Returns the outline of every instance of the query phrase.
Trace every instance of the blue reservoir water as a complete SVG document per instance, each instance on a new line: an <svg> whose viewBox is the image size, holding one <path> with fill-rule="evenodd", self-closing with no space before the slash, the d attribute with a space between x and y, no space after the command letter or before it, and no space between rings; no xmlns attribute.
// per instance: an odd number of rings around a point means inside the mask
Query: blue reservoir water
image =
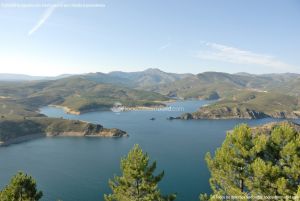
<svg viewBox="0 0 300 201"><path fill-rule="evenodd" d="M103 194L111 192L108 186L108 179L120 173L120 159L127 154L134 144L140 144L144 151L150 155L151 159L157 161L158 171L165 170L165 176L160 185L163 193L178 193L177 201L190 201L197 200L200 193L209 193L209 173L204 158L206 152L212 152L221 144L225 137L226 131L232 129L236 124L245 123L256 125L272 121L272 119L252 120L191 120L187 121L179 120L165 120L170 116L177 116L184 112L191 112L205 104L209 104L209 101L183 101L169 104L174 111L134 111L117 113L111 112L94 112L76 116L63 113L61 109L50 107L41 108L41 112L51 117L63 117L69 119L78 119L94 123L99 123L108 128L117 128L127 131L130 136L122 138L113 138L63 137L43 138L5 147L0 148L0 187L2 188L17 171L22 170L33 176L38 181L38 188L44 191L43 201L52 201L60 199L64 201L90 201L103 200ZM154 117L154 121L149 120Z"/></svg>

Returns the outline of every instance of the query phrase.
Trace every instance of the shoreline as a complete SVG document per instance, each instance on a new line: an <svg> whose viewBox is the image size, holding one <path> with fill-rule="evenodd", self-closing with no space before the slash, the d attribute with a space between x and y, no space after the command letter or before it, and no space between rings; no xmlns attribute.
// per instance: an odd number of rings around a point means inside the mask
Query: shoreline
<svg viewBox="0 0 300 201"><path fill-rule="evenodd" d="M0 141L0 147L3 147L8 146L13 144L17 144L28 141L40 138L46 137L46 134L44 133L40 133L38 134L34 134L22 136L7 140L8 141Z"/></svg>
<svg viewBox="0 0 300 201"><path fill-rule="evenodd" d="M66 114L79 115L91 112L104 111L110 111L110 108L102 108L94 109L79 111L74 110L66 106L56 105L51 105L53 104L47 106L49 107L53 107L58 108L63 110Z"/></svg>
<svg viewBox="0 0 300 201"><path fill-rule="evenodd" d="M180 116L176 117L170 117L174 119L187 120L257 120L271 118L271 119L292 120L299 120L300 118L300 116L289 115L283 116L276 116L268 115L261 117L245 117L247 116L241 117L226 116L214 117L201 117L203 116L195 117L192 113L188 113L192 115L189 117ZM185 115L187 114L182 114Z"/></svg>
<svg viewBox="0 0 300 201"><path fill-rule="evenodd" d="M49 107L53 107L62 109L66 114L79 115L88 113L92 112L103 111L108 111L114 112L116 111L112 111L112 109L110 108L99 108L87 110L81 111L77 111L73 110L70 108L66 106L56 105L51 105L53 104L47 106ZM116 112L120 112L135 111L149 111L157 109L159 109L167 107L167 105L158 105L156 106L139 106L129 107L123 106L125 107L120 107L120 110ZM176 100L175 100L171 102L159 102L163 104L165 103L169 103L176 102ZM119 108L115 109L118 110L118 109Z"/></svg>
<svg viewBox="0 0 300 201"><path fill-rule="evenodd" d="M162 104L166 103L164 104L176 102L179 100L175 99L168 99L170 100L162 101L152 101L158 103L164 103Z"/></svg>
<svg viewBox="0 0 300 201"><path fill-rule="evenodd" d="M51 104L47 106L49 107L53 107L63 109L64 112L68 114L78 115L82 114L78 111L72 110L72 109L66 106L56 105Z"/></svg>
<svg viewBox="0 0 300 201"><path fill-rule="evenodd" d="M15 144L20 144L20 143L29 141L41 138L63 137L85 137L104 138L112 138L129 137L128 133L122 133L122 135L111 135L111 131L115 129L103 129L105 130L101 131L97 134L91 134L85 135L85 132L60 132L50 132L35 134L28 135L22 136L7 140L8 141L0 141L0 147L4 147Z"/></svg>

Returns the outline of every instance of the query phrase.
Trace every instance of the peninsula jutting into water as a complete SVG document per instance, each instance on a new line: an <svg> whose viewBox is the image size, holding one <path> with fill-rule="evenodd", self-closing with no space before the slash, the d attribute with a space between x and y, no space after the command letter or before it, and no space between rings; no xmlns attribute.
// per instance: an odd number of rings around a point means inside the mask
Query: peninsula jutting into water
<svg viewBox="0 0 300 201"><path fill-rule="evenodd" d="M0 201L56 201L156 201L279 200L298 200L300 196L300 68L299 54L300 50L299 2L291 0L283 1L264 0L238 1L220 1L188 0L183 2L167 0L161 1L54 0L10 0L0 2Z"/></svg>
<svg viewBox="0 0 300 201"><path fill-rule="evenodd" d="M298 95L300 88L294 88L295 80L300 80L300 75L294 74L260 75L248 75L217 73L210 72L193 75L167 73L156 69L149 69L142 72L125 73L119 72L105 73L95 73L71 76L65 78L53 80L1 82L0 86L1 104L3 109L1 111L1 140L5 144L17 137L28 139L32 138L33 134L60 135L68 135L63 133L74 133L69 135L75 135L79 132L84 136L89 135L84 130L89 130L89 125L79 122L69 122L65 120L44 118L45 116L37 112L40 107L51 105L62 108L67 112L75 115L96 111L109 111L116 103L120 103L125 108L134 108L138 109L157 108L166 106L166 102L178 99L194 99L215 100L215 102L199 109L190 114L181 114L180 119L233 119L286 118L299 118L300 110ZM99 134L99 136L122 136L121 132L114 130L109 134ZM291 86L289 90L282 90L278 93L278 87L287 88ZM51 129L55 129L61 134L53 134ZM18 125L12 127L16 130L10 130L7 125ZM279 84L277 80L283 80ZM48 124L54 124L53 128ZM141 81L147 79L146 83ZM28 138L23 137L30 134ZM187 80L194 80L188 83Z"/></svg>
<svg viewBox="0 0 300 201"><path fill-rule="evenodd" d="M299 74L253 75L246 75L211 72L194 75L166 73L158 69L149 69L142 72L125 73L121 72L103 73L94 73L70 76L53 80L45 79L28 81L20 80L0 82L1 109L0 132L1 145L9 145L31 140L32 142L12 146L13 151L16 147L32 146L37 154L39 145L45 147L47 158L52 156L51 149L65 150L63 154L59 152L55 153L64 156L66 151L74 154L80 145L80 158L77 154L68 156L81 163L88 158L107 162L104 166L97 163L99 169L104 169L99 176L106 181L113 172L107 170L115 166L114 172L119 172L116 168L120 157L135 143L139 144L154 156L160 158L151 147L159 147L160 152L165 152L166 156L161 158L165 161L164 169L175 179L165 178L166 182L159 185L168 192L179 192L177 200L195 199L202 192L210 192L208 182L209 173L205 169L204 155L208 150L212 151L220 145L225 136L226 131L231 130L236 124L246 122L253 125L284 119L293 119L298 121L299 113L299 105L298 88L292 87L288 90L278 93L277 89L281 87L286 88L300 78ZM175 165L168 159L181 154L183 149L177 149L176 143L180 146L193 147L197 152L186 151L179 161L184 161L189 164L191 176L186 177L196 185L203 185L200 189L187 189L182 186L180 191L169 183L177 183L184 178L176 176L182 166L176 162L176 169L170 170ZM90 138L94 143L84 138L79 141L73 137L122 137L131 136L122 140L112 141L105 139L99 141L94 138ZM15 165L6 160L2 162L15 166L15 173L19 168L36 172L35 166L28 166L20 164ZM40 175L39 179L47 180L48 185L57 192L66 190L63 185L59 189L51 184L47 177ZM50 200L59 198L48 189L44 189L45 199ZM67 168L70 162L61 161L54 158L50 162ZM96 200L96 195L92 189L86 188L84 195L89 192L91 200ZM103 194L110 192L107 185L104 181L101 189ZM96 170L84 174L88 178L92 178ZM164 149L165 145L171 143L175 146L171 149ZM205 173L196 180L198 169ZM121 147L116 150L110 150L109 146L115 147L114 143ZM103 146L101 153L96 153L98 145ZM88 156L84 154L89 150L93 152ZM80 143L71 149L70 144ZM210 124L215 124L215 128L208 128ZM280 80L284 80L279 83L275 90L274 86ZM186 161L191 157L195 159L190 162ZM199 143L205 148L199 149ZM62 174L67 169L60 169ZM80 174L74 170L73 175ZM49 168L57 169L50 164ZM40 137L48 137L45 141ZM147 83L140 81L147 79ZM83 169L90 169L84 165ZM30 153L35 157L39 157L35 154ZM65 198L71 199L68 194Z"/></svg>

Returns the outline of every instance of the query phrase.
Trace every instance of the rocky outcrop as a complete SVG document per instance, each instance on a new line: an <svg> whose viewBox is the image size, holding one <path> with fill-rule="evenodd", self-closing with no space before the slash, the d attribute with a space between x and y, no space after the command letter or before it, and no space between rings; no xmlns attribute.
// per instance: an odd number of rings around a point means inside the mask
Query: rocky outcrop
<svg viewBox="0 0 300 201"><path fill-rule="evenodd" d="M181 119L185 120L194 119L194 116L191 114L189 113L185 113L181 115L180 118Z"/></svg>
<svg viewBox="0 0 300 201"><path fill-rule="evenodd" d="M128 136L128 134L126 132L119 129L114 129L116 128L110 129L105 129L105 128L101 130L98 134L99 136L104 137L119 137Z"/></svg>
<svg viewBox="0 0 300 201"><path fill-rule="evenodd" d="M50 137L59 136L78 137L119 137L128 136L128 134L126 132L119 129L114 129L116 128L110 129L104 128L96 132L78 132L74 131L66 132L48 132L47 131L46 136Z"/></svg>
<svg viewBox="0 0 300 201"><path fill-rule="evenodd" d="M268 134L270 134L273 129L278 126L287 125L292 127L296 132L300 132L300 124L298 124L294 122L285 120L286 121L274 122L273 122L258 126L254 127L251 127L253 134L263 133Z"/></svg>
<svg viewBox="0 0 300 201"><path fill-rule="evenodd" d="M274 118L289 119L295 119L300 118L300 112L298 111L294 111L290 112L286 111L275 111L271 113L270 112L270 116Z"/></svg>
<svg viewBox="0 0 300 201"><path fill-rule="evenodd" d="M166 120L170 120L181 119L180 117L175 117L171 116L166 118L168 119Z"/></svg>
<svg viewBox="0 0 300 201"><path fill-rule="evenodd" d="M104 128L102 125L98 124L94 124L83 122L87 124L83 130L75 131L77 130L71 131L51 132L47 132L47 136L68 136L87 137L119 137L128 136L128 134L124 131L119 129L113 128L112 129ZM78 121L78 122L83 123L79 121Z"/></svg>
<svg viewBox="0 0 300 201"><path fill-rule="evenodd" d="M126 132L119 129L114 128L110 129L106 128L99 124L94 124L82 121L76 120L69 120L63 119L42 117L40 118L12 119L8 120L8 119L0 121L0 146L3 146L30 140L40 137L68 136L84 137L86 136L91 137L118 137L129 136Z"/></svg>
<svg viewBox="0 0 300 201"><path fill-rule="evenodd" d="M224 106L226 107L215 108L207 107L200 108L197 112L191 113L187 113L183 114L180 118L184 120L193 119L257 119L269 117L270 116L264 113L246 108L243 108L243 109L235 107L232 108Z"/></svg>
<svg viewBox="0 0 300 201"><path fill-rule="evenodd" d="M233 106L235 107L223 106L219 107L209 106L208 106L200 108L197 112L191 113L186 113L180 116L180 119L186 120L191 119L260 119L269 117L273 118L284 119L293 119L300 118L300 112L296 111L280 111L264 112L244 107L239 107Z"/></svg>
<svg viewBox="0 0 300 201"><path fill-rule="evenodd" d="M220 99L220 98L219 94L215 91L211 91L213 92L208 93L206 97L203 98L206 100L216 100Z"/></svg>

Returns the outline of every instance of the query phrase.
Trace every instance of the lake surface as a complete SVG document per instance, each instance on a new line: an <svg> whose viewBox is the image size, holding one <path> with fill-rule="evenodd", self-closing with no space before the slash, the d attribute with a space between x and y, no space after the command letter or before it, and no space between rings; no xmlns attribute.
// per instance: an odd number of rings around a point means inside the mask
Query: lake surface
<svg viewBox="0 0 300 201"><path fill-rule="evenodd" d="M38 186L45 193L42 200L51 201L60 199L64 201L90 201L103 200L103 194L111 192L108 186L108 179L120 173L120 159L127 154L134 144L140 144L144 151L150 155L151 159L157 161L158 171L165 170L165 176L160 185L163 193L169 193L176 192L178 196L176 200L181 201L190 201L197 200L200 193L210 193L209 182L209 173L204 160L205 153L213 151L220 146L225 137L226 131L232 129L235 125L243 122L252 125L257 125L272 121L272 119L252 120L191 120L187 121L179 120L165 120L170 116L177 116L185 112L192 112L209 101L183 101L169 104L174 111L134 111L117 113L111 112L95 112L76 116L63 113L61 109L48 107L42 108L41 112L51 117L63 117L69 119L78 119L101 124L105 127L122 129L128 132L129 137L110 139L106 138L64 137L42 138L23 143L0 148L0 187L2 188L17 171L21 170L31 175L37 180ZM157 120L151 121L152 116Z"/></svg>

